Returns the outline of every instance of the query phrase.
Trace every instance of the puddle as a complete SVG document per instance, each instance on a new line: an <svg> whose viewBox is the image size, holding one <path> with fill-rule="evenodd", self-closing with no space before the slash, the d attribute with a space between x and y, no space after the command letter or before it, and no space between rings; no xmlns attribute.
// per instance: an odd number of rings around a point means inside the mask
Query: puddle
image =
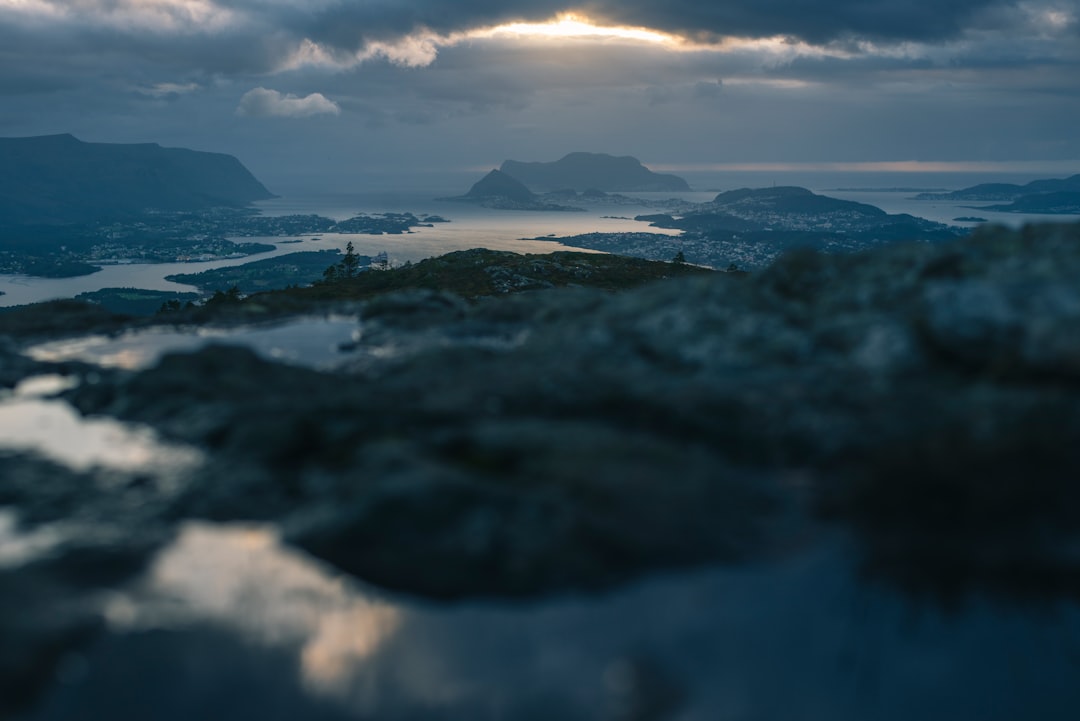
<svg viewBox="0 0 1080 721"><path fill-rule="evenodd" d="M1075 680L1080 664L1080 608L1066 603L1040 613L975 601L952 614L917 606L890 591L862 583L853 571L847 544L839 538L767 564L658 575L609 594L563 596L524 603L485 601L442 604L386 593L344 576L281 542L272 526L190 523L158 558L140 585L108 603L110 635L85 655L87 671L80 683L58 687L31 719L90 718L136 719L129 705L133 688L154 701L147 709L158 719L206 717L233 706L259 718L486 720L490 719L670 719L674 721L757 718L931 720L1038 718L1042 721L1074 719L1080 696Z"/></svg>
<svg viewBox="0 0 1080 721"><path fill-rule="evenodd" d="M83 361L106 367L140 370L154 365L162 355L173 352L193 352L213 342L247 346L266 359L318 368L330 368L348 358L339 348L356 342L359 335L359 322L355 317L333 316L328 318L306 318L281 324L230 328L157 328L129 331L115 337L97 336L50 342L34 346L23 352L31 358L44 362Z"/></svg>
<svg viewBox="0 0 1080 721"><path fill-rule="evenodd" d="M227 627L260 645L282 645L296 649L302 683L314 692L335 695L347 685L350 670L371 657L400 626L401 612L389 602L365 595L354 583L314 562L304 554L282 546L275 528L261 524L218 526L202 523L187 523L172 546L160 555L147 577L142 597L116 596L107 607L106 615L115 629L180 628L207 621Z"/></svg>
<svg viewBox="0 0 1080 721"><path fill-rule="evenodd" d="M47 554L64 542L66 538L55 526L45 526L26 531L19 528L17 514L11 509L0 507L0 571L13 569L30 562Z"/></svg>
<svg viewBox="0 0 1080 721"><path fill-rule="evenodd" d="M43 375L23 379L8 397L0 397L0 449L33 452L78 471L85 471L95 468L159 475L189 470L202 463L202 453L185 446L161 442L151 429L106 418L84 418L66 402L47 397L74 387L78 382L71 378L57 375Z"/></svg>
<svg viewBox="0 0 1080 721"><path fill-rule="evenodd" d="M21 379L13 390L12 395L16 398L24 399L39 398L53 396L77 387L79 383L78 379L72 376L65 376L57 374L45 374Z"/></svg>

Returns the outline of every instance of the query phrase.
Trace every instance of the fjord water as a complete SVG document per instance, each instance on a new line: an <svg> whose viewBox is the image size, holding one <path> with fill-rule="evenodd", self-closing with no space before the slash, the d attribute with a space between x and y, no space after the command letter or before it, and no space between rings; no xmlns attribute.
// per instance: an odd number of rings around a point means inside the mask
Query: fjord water
<svg viewBox="0 0 1080 721"><path fill-rule="evenodd" d="M194 263L140 264L110 265L91 275L59 279L0 275L0 306L10 306L68 297L104 288L129 287L190 293L194 288L164 280L167 275L197 272L236 265L301 251L342 249L352 241L357 252L364 255L386 254L392 264L412 262L454 251L480 247L523 253L545 253L573 248L543 240L530 240L550 235L565 236L593 232L630 232L648 230L663 233L677 232L651 229L645 224L630 220L635 215L651 211L647 208L618 206L595 208L587 212L543 212L490 210L463 203L435 201L429 193L388 194L377 193L284 198L256 204L266 215L318 214L340 220L362 213L407 212L438 215L452 222L416 228L410 234L394 235L322 234L302 237L302 243L280 243L294 238L243 238L276 245L276 250L249 257Z"/></svg>
<svg viewBox="0 0 1080 721"><path fill-rule="evenodd" d="M655 207L627 205L592 206L580 213L492 210L465 203L441 201L435 198L459 195L475 177L461 174L439 186L402 190L362 187L352 192L309 194L299 192L255 204L258 209L270 216L313 213L340 220L362 213L404 212L437 215L452 221L414 229L410 234L377 236L327 234L304 237L301 244L281 244L282 238L244 238L277 245L276 250L251 257L193 263L111 265L89 276L59 279L0 275L0 307L71 297L103 288L125 287L188 292L193 288L165 280L165 276L231 266L300 251L344 248L350 240L361 254L387 253L392 264L411 262L453 251L480 247L524 253L542 253L575 248L532 239L600 232L648 232L677 234L631 220L635 215L659 212ZM1015 227L1026 222L1063 222L1070 216L1026 215L988 211L978 207L992 204L913 200L915 193L905 190L886 191L882 188L955 189L987 181L1026 182L1037 176L984 174L908 174L816 173L786 174L743 172L688 174L694 192L631 194L643 200L663 200L674 196L691 203L709 202L718 192L743 187L764 187L775 184L802 185L819 193L878 206L889 213L906 213L943 223L971 227L976 224L954 220L959 217L982 217L988 221Z"/></svg>

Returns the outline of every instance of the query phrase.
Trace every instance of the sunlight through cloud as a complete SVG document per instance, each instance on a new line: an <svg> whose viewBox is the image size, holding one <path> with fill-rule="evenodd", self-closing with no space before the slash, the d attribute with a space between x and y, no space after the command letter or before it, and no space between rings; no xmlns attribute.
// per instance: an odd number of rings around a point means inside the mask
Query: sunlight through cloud
<svg viewBox="0 0 1080 721"><path fill-rule="evenodd" d="M509 36L558 39L571 38L612 39L626 40L672 46L682 44L682 40L675 36L645 28L596 25L586 17L569 13L546 23L513 23L471 31L466 36L470 38L485 38Z"/></svg>

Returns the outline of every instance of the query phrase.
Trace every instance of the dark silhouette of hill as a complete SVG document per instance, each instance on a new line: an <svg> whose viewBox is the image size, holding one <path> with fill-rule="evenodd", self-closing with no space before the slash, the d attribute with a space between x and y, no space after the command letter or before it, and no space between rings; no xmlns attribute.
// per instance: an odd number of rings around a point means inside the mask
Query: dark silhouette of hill
<svg viewBox="0 0 1080 721"><path fill-rule="evenodd" d="M571 189L576 191L597 190L611 192L683 192L691 190L686 181L678 176L654 173L631 156L617 157L605 154L574 152L555 162L524 162L512 160L505 161L500 168L502 172L518 180L534 191L541 192Z"/></svg>
<svg viewBox="0 0 1080 721"><path fill-rule="evenodd" d="M505 199L522 203L532 203L538 201L538 197L523 184L509 175L499 170L492 170L489 174L473 185L469 192L463 197L476 200Z"/></svg>
<svg viewBox="0 0 1080 721"><path fill-rule="evenodd" d="M1024 185L1004 183L991 183L981 184L948 193L924 193L916 196L917 199L940 200L984 201L1016 200L1024 196L1051 193L1080 193L1080 173L1063 179L1046 179L1033 181Z"/></svg>
<svg viewBox="0 0 1080 721"><path fill-rule="evenodd" d="M876 206L819 195L805 188L794 186L775 187L752 189L746 188L719 193L713 201L713 205L728 211L739 210L772 210L777 212L799 214L816 214L845 212L857 216L882 217L888 214Z"/></svg>
<svg viewBox="0 0 1080 721"><path fill-rule="evenodd" d="M1080 214L1080 191L1058 191L1053 192L1026 194L1019 197L1009 204L987 206L986 209L1004 212L1074 215Z"/></svg>
<svg viewBox="0 0 1080 721"><path fill-rule="evenodd" d="M23 138L0 138L0 225L57 224L114 220L136 217L148 211L188 211L216 207L239 207L274 196L233 156L175 148L164 148L157 144L121 144L87 143L66 134Z"/></svg>
<svg viewBox="0 0 1080 721"><path fill-rule="evenodd" d="M580 211L580 208L566 206L551 202L544 197L535 194L518 180L499 170L492 170L482 179L473 185L471 189L463 196L444 198L444 200L461 201L476 203L485 207L502 210L551 211Z"/></svg>

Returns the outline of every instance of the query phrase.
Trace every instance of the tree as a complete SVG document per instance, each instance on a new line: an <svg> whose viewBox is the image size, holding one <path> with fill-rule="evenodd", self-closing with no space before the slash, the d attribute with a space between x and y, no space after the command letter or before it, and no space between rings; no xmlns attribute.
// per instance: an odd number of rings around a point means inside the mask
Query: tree
<svg viewBox="0 0 1080 721"><path fill-rule="evenodd" d="M346 254L338 264L338 275L344 279L354 278L360 273L360 261L358 256L355 251L352 241L349 241L346 246Z"/></svg>
<svg viewBox="0 0 1080 721"><path fill-rule="evenodd" d="M212 307L227 305L233 305L239 303L242 299L242 295L237 285L234 285L225 291L217 290L210 298L206 300L205 305Z"/></svg>
<svg viewBox="0 0 1080 721"><path fill-rule="evenodd" d="M346 251L344 257L338 262L328 267L323 273L323 282L332 283L357 277L361 271L361 264L360 259L351 240L346 244Z"/></svg>
<svg viewBox="0 0 1080 721"><path fill-rule="evenodd" d="M683 251L679 250L672 259L672 263L679 264L684 264L687 262L685 257Z"/></svg>

